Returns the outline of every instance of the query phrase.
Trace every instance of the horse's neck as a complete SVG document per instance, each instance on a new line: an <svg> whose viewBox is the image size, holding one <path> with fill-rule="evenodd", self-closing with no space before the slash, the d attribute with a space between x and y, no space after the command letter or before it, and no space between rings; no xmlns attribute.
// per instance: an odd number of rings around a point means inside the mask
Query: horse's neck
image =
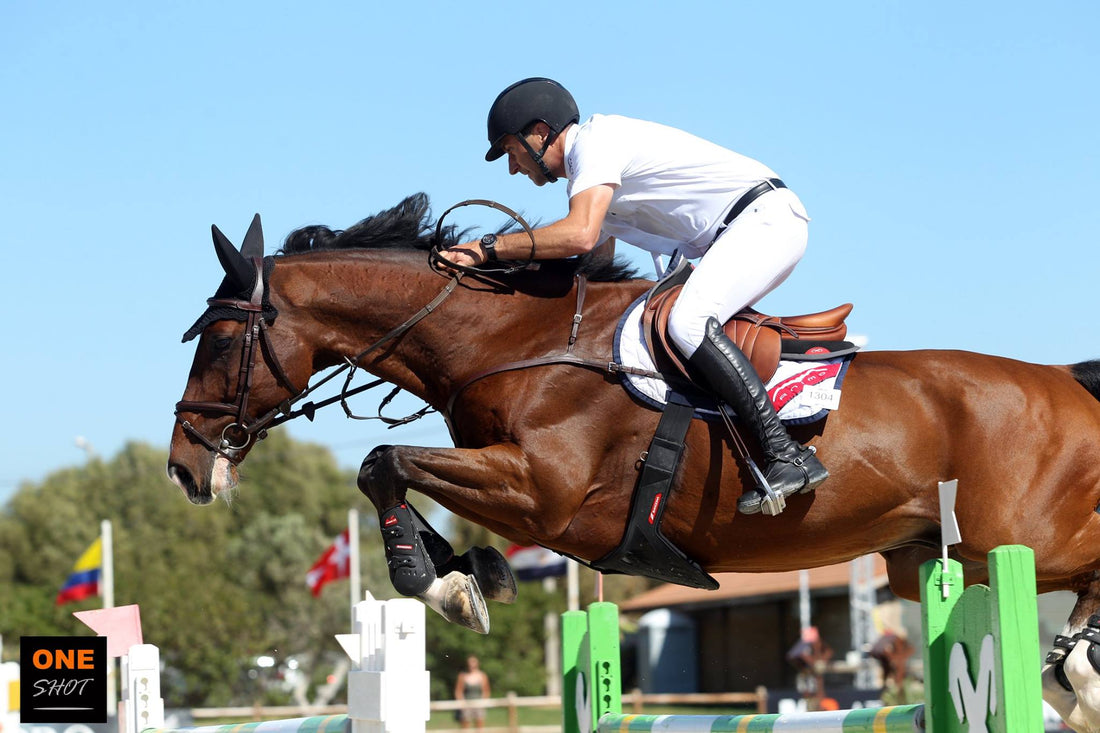
<svg viewBox="0 0 1100 733"><path fill-rule="evenodd" d="M445 402L453 389L477 372L505 363L544 354L556 340L565 348L576 300L572 292L561 298L537 298L519 294L506 297L474 283L460 285L448 298L392 343L366 356L361 366L438 407ZM293 308L294 329L299 341L313 352L313 362L318 371L356 356L414 316L444 290L449 281L428 270L422 262L411 266L406 258L351 256L337 268L329 261L314 257L289 261L274 281L284 301ZM547 335L547 329L556 324L557 340Z"/></svg>

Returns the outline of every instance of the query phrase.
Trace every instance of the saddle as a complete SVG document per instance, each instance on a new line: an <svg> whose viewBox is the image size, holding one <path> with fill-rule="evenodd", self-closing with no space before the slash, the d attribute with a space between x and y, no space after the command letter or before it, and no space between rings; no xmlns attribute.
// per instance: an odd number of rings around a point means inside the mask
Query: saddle
<svg viewBox="0 0 1100 733"><path fill-rule="evenodd" d="M855 350L853 345L844 341L847 331L845 319L854 306L850 302L822 312L801 315L778 317L763 314L749 307L734 315L723 327L724 332L749 359L762 381L766 383L774 374L782 357L804 359L827 358ZM671 343L667 329L669 315L691 271L691 264L682 259L680 264L653 288L647 298L642 317L642 328L650 355L661 372L679 374L694 381L683 358Z"/></svg>

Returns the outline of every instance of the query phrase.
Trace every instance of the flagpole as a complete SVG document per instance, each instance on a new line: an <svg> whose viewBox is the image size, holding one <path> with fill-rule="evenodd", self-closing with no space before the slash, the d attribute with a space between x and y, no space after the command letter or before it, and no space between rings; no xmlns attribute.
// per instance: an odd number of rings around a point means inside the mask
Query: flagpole
<svg viewBox="0 0 1100 733"><path fill-rule="evenodd" d="M101 595L103 608L114 608L113 542L112 526L110 520L101 520L101 529L102 560L101 577L102 584Z"/></svg>
<svg viewBox="0 0 1100 733"><path fill-rule="evenodd" d="M101 520L101 549L102 555L100 592L103 609L114 608L113 536L111 520ZM117 665L115 659L109 657L108 662L107 689L107 712L109 716L117 716Z"/></svg>
<svg viewBox="0 0 1100 733"><path fill-rule="evenodd" d="M358 511L355 507L348 510L349 546L349 571L350 601L352 628L354 628L355 618L355 606L362 599L360 565L359 538L359 522Z"/></svg>

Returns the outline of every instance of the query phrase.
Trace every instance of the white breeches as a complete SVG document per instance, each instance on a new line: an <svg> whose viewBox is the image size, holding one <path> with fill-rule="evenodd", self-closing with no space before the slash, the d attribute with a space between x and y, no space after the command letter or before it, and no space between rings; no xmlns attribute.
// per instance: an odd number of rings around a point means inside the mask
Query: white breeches
<svg viewBox="0 0 1100 733"><path fill-rule="evenodd" d="M752 305L786 279L804 254L808 239L808 216L799 198L788 189L777 189L761 195L744 210L711 246L698 263L686 283L669 316L668 329L672 341L684 356L690 357L704 340L706 323L712 316L722 324L741 309Z"/></svg>

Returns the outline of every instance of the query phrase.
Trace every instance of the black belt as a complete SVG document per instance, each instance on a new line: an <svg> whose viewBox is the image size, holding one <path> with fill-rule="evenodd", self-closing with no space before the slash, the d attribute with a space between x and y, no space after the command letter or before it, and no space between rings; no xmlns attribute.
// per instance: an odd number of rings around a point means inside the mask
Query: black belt
<svg viewBox="0 0 1100 733"><path fill-rule="evenodd" d="M738 216L754 201L760 196L769 191L782 188L788 188L784 182L776 177L765 181L751 188L738 199L730 209L716 233L715 238L716 240L734 219Z"/></svg>

